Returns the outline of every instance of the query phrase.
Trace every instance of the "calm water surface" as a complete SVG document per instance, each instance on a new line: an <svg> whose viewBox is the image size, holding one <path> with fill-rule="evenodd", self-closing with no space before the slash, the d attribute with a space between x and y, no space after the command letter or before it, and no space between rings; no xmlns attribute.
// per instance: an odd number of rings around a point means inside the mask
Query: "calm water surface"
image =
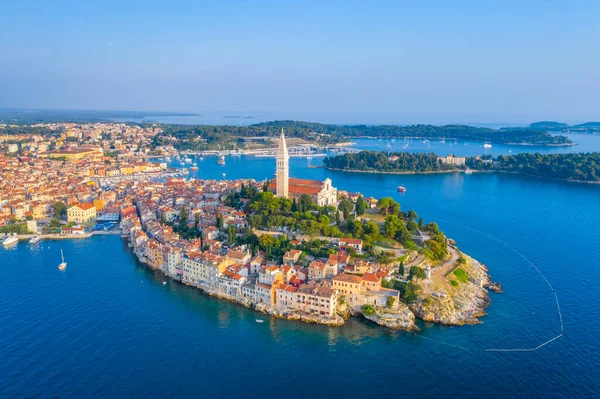
<svg viewBox="0 0 600 399"><path fill-rule="evenodd" d="M501 174L403 176L356 174L307 168L307 159L291 159L291 176L319 179L330 177L338 188L359 191L368 196L394 196L405 210L413 208L428 221L434 220L466 252L487 264L494 279L503 283L505 294L493 295L489 313L478 326L449 327L421 324L422 332L418 336L383 329L356 319L338 329L266 318L239 306L207 297L197 290L172 282L140 265L119 237L104 236L82 241L44 242L31 249L24 242L9 250L0 250L0 398L41 397L173 397L178 396L229 397L327 397L422 396L454 397L592 397L600 395L600 303L598 296L600 253L600 186L573 184ZM217 165L213 156L199 162L198 178L263 178L273 176L274 158L228 157L226 166ZM561 333L553 294L538 273L518 255L486 234L505 242L534 263L555 287L563 312L565 336L535 352L489 353L485 348L532 348ZM62 247L69 264L65 273L57 270ZM409 190L401 195L394 189L401 183ZM255 322L257 317L265 318L263 325ZM309 161L320 165L320 158Z"/></svg>

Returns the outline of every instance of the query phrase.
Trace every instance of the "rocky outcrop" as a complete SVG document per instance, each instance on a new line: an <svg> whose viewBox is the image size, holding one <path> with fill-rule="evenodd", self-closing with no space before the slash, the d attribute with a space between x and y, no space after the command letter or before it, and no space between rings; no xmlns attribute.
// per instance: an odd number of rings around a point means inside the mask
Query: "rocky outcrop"
<svg viewBox="0 0 600 399"><path fill-rule="evenodd" d="M419 318L426 321L449 325L478 324L482 322L478 319L486 314L485 310L490 303L489 294L484 287L489 284L489 278L487 274L487 268L483 265L471 258L468 258L467 264L463 267L469 275L469 281L460 283L458 287L450 287L444 292L437 291L423 294L414 302L410 306L410 310Z"/></svg>
<svg viewBox="0 0 600 399"><path fill-rule="evenodd" d="M362 313L363 317L379 325L393 329L409 331L419 331L419 329L415 323L415 315L403 304L399 304L396 309L390 309L376 308L374 314L368 315Z"/></svg>

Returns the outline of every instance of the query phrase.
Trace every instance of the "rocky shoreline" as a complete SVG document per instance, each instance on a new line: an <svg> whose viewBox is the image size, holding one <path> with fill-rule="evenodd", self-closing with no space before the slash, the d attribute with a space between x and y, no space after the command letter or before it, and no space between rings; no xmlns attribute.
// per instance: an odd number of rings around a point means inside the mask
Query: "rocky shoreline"
<svg viewBox="0 0 600 399"><path fill-rule="evenodd" d="M438 295L422 295L413 303L409 307L416 317L424 321L447 325L458 326L466 324L479 324L483 322L479 319L486 315L486 309L490 303L489 292L485 287L491 284L487 269L484 265L472 258L466 256L467 262L463 268L469 275L469 281L460 283L458 288L449 288L443 293L434 292Z"/></svg>
<svg viewBox="0 0 600 399"><path fill-rule="evenodd" d="M197 289L213 297L238 304L262 314L281 319L301 321L307 323L338 327L343 326L350 317L361 317L383 327L410 332L418 332L419 329L415 322L416 319L446 325L458 326L466 324L478 324L482 322L478 319L488 314L484 311L490 303L489 294L486 287L497 292L492 287L500 287L499 283L491 282L485 266L472 258L467 257L467 268L470 278L468 282L461 284L460 288L446 295L437 296L429 294L420 295L415 302L409 305L400 302L392 309L381 307L373 307L374 313L368 315L360 308L352 308L344 304L339 306L335 315L331 318L310 315L263 304L255 304L245 298L238 298L184 282L169 276L160 269L150 267L145 260L137 255L134 250L137 259L151 270L159 272L169 279Z"/></svg>

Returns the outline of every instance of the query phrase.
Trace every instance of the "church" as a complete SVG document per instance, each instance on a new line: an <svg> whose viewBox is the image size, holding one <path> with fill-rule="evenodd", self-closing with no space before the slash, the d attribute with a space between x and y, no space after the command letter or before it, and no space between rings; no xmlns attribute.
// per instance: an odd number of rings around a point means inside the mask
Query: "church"
<svg viewBox="0 0 600 399"><path fill-rule="evenodd" d="M283 129L279 140L276 158L276 176L269 184L269 190L274 192L277 197L283 197L298 201L302 195L307 194L311 199L313 204L321 206L329 205L332 206L337 206L337 188L333 187L331 179L328 178L323 181L299 179L289 177L289 156Z"/></svg>

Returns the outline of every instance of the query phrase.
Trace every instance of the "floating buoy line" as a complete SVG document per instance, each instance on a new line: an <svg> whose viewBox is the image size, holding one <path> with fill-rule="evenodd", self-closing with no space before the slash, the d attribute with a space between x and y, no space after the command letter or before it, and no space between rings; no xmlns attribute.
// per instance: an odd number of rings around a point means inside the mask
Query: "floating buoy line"
<svg viewBox="0 0 600 399"><path fill-rule="evenodd" d="M532 262L520 252L505 242L490 234L477 229L476 229L443 219L435 218L439 221L457 226L483 235L501 244L519 256L527 263L540 275L552 292L555 298L560 327L560 333L535 347L529 348L469 348L453 344L418 334L414 334L418 337L435 342L458 349L466 351L504 352L534 352L564 336L564 329L563 318L557 293L554 288L546 277L534 263Z"/></svg>

